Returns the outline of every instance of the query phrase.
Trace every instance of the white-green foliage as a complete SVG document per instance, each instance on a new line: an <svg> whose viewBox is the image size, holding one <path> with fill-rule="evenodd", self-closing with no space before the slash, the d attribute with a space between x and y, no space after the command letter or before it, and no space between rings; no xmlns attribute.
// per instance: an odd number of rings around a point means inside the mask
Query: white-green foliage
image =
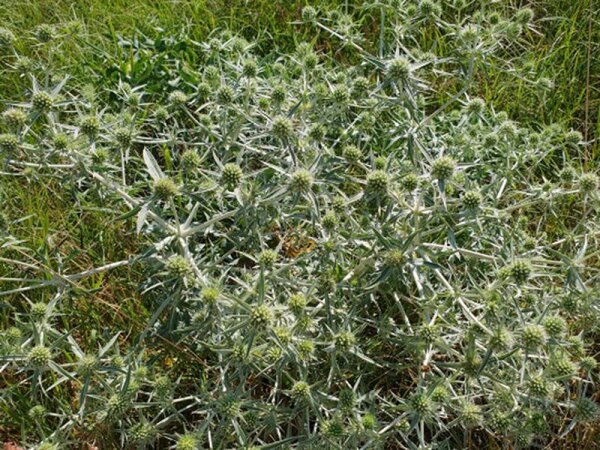
<svg viewBox="0 0 600 450"><path fill-rule="evenodd" d="M438 441L454 449L463 445L463 430L483 430L521 446L597 417L597 406L588 398L596 375L585 349L587 336L598 332L597 250L599 242L597 176L583 173L569 133L554 125L540 130L524 128L470 95L472 66L507 48L530 18L528 12L518 13L519 22L477 17L454 26L439 22L440 33L455 34L455 59L440 62L425 49L411 50L418 42L419 24L441 15L439 3L423 0L410 11L412 22L382 35L380 55L366 55L347 16L320 18L315 10L305 10L306 26L335 27L334 37L357 51L356 65L333 62L303 43L295 54L262 60L247 42L225 35L196 46L205 63L178 71L178 58L170 54L170 70L152 91L123 83L91 96L67 85L47 89L35 82L25 102L11 104L0 139L4 171L30 177L63 177L64 188L98 200L98 207L123 209L134 215L144 250L133 258L79 273L44 274L44 265L33 265L39 273L30 276L31 259L18 260L3 293L44 289L55 293L51 303L11 316L14 327L3 331L3 368L29 380L32 400L47 407L35 409L36 420L48 420L42 435L23 436L24 442L66 442L77 430L107 427L126 445L186 448L245 448L275 443L288 448L421 448ZM126 264L142 265L149 276L142 290L153 314L138 345L123 349L115 336L96 348L79 348L76 331L59 326L61 314L66 314L79 279ZM187 349L174 364L197 367L185 381L163 377L164 369L144 349L157 334ZM431 102L432 89L440 78L452 79L462 90L441 107ZM78 402L58 406L47 399L71 383L78 386ZM13 408L10 389L1 401ZM571 169L573 177L559 177L561 169ZM5 233L6 246L20 246ZM64 353L78 362L64 364ZM40 39L53 36L39 29Z"/></svg>

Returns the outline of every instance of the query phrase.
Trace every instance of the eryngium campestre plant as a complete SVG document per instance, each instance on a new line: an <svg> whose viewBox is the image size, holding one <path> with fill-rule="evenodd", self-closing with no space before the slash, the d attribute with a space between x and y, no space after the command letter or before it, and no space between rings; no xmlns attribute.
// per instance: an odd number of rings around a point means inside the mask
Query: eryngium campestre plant
<svg viewBox="0 0 600 450"><path fill-rule="evenodd" d="M316 9L304 8L303 25L338 40L349 58L333 59L305 43L292 55L261 56L251 44L229 33L215 33L208 43L189 41L173 50L171 40L140 39L122 55L161 74L160 79L149 79L115 66L122 79L98 88L95 94L68 82L29 89L37 94L10 98L0 132L2 171L43 182L59 179L66 198L81 208L102 211L110 221L135 217L125 223L138 238L139 250L121 260L85 269L72 262L72 250L53 259L35 243L31 249L2 230L3 248L14 248L1 290L14 302L3 313L2 366L16 382L2 397L3 410L12 411L9 427L24 430L23 445L74 441L85 435L125 445L164 448L246 448L266 446L290 448L422 448L429 446L463 447L465 432L507 445L546 445L557 435L598 417L592 394L598 365L589 344L599 332L598 177L582 153L583 139L555 125L533 130L474 98L470 88L490 60L510 54L524 27L535 27L530 12L494 17L495 6L465 2L453 8L434 1L396 1L393 8L374 2L357 15L380 11L384 30L373 47L351 15L337 10L323 18ZM139 291L143 322L120 334L100 329L86 342L70 316L70 305L100 289L110 270L132 265L145 275ZM453 43L449 55L438 61L430 41L439 35ZM439 85L456 88L440 102ZM14 39L2 29L0 45L12 45ZM37 404L47 412L26 414ZM60 45L60 34L43 45Z"/></svg>

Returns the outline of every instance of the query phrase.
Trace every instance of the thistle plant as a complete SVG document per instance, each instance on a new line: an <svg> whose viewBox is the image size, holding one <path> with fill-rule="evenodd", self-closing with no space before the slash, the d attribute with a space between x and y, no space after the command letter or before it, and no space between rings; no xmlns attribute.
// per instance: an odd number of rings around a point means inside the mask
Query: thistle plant
<svg viewBox="0 0 600 450"><path fill-rule="evenodd" d="M167 34L161 47L144 38L120 55L156 69L161 79L146 80L137 72L118 68L120 80L91 92L67 80L40 86L35 76L28 92L7 101L0 138L3 171L39 183L60 180L65 197L82 208L103 211L135 238L136 248L97 267L88 267L88 258L74 259L83 248L63 254L46 242L43 249L10 236L10 227L31 218L11 218L2 239L2 295L11 300L3 316L0 365L13 382L0 402L4 410L22 416L23 445L67 444L85 433L100 442L108 432L119 446L166 448L394 448L463 447L470 432L511 446L543 445L599 416L592 392L597 381L597 356L589 349L599 330L598 279L598 178L582 151L583 139L559 127L529 128L475 97L474 82L492 58L507 58L519 45L520 34L536 24L530 10L507 9L504 20L490 4L394 1L369 3L357 13L304 8L296 24L331 39L348 58L335 58L306 42L292 54L262 55L250 41L216 30L207 42L186 41L190 54L172 48ZM106 277L119 270L140 270L141 279L130 330L100 329L85 337L69 309L101 291ZM453 39L452 55L439 61L429 41L439 35ZM361 35L359 23L376 14L382 25L376 45L369 45L372 33ZM128 304L116 291L101 297L119 314ZM63 37L37 32L36 36L49 48ZM17 43L0 29L0 47ZM436 89L442 81L457 91L447 96Z"/></svg>

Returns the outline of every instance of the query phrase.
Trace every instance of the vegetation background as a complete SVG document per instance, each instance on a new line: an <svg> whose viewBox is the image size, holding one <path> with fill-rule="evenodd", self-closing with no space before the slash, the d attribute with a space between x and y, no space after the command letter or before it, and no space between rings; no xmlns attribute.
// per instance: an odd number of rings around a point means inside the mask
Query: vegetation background
<svg viewBox="0 0 600 450"><path fill-rule="evenodd" d="M0 0L0 24L26 34L42 23L61 24L76 20L84 25L77 39L101 50L87 53L79 45L64 49L56 56L81 85L100 81L89 76L105 72L105 60L96 55L118 55L119 36L135 36L138 31L151 35L158 29L179 33L183 28L193 40L204 40L214 28L226 28L258 42L262 53L268 53L272 48L293 49L296 43L310 38L302 28L294 25L307 1L286 0ZM486 77L477 80L476 93L497 110L505 110L511 119L530 125L556 123L581 131L586 142L587 161L594 168L600 157L597 139L600 132L600 6L596 0L547 0L510 2L499 0L508 4L533 7L536 14L537 32L530 32L527 45L519 49L519 61L553 82L552 89L541 93L535 83L499 65L489 70ZM12 231L16 237L27 240L42 256L60 252L70 258L83 269L122 258L134 250L134 237L126 234L134 228L126 225L125 220L94 208L74 207L68 195L60 195L60 182L41 184L21 178L0 177L0 190L5 194L8 216L27 217ZM142 274L128 268L111 272L110 278L97 277L88 281L97 287L94 300L73 305L75 313L69 320L81 322L80 333L87 336L93 328L105 327L130 331L143 326L147 315L136 288ZM4 73L0 78L0 98L10 98L12 92L20 92L28 80ZM361 1L311 0L310 5L323 9L340 5L351 10L360 6ZM364 28L376 30L377 23L364 23ZM326 51L330 45L324 37L321 46ZM440 42L438 49L443 58L444 42ZM20 53L32 53L36 50L20 48ZM440 85L437 89L453 89ZM432 40L436 36L423 36Z"/></svg>

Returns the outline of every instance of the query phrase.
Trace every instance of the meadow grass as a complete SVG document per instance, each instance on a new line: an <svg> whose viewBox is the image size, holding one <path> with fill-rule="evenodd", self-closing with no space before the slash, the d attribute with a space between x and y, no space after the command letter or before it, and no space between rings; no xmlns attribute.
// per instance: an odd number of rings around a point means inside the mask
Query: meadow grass
<svg viewBox="0 0 600 450"><path fill-rule="evenodd" d="M554 0L548 1L525 2L535 9L537 30L529 35L528 44L519 50L519 59L522 63L523 71L509 71L503 66L492 67L486 73L486 78L477 80L480 95L497 109L507 111L512 119L540 124L559 123L580 130L591 141L600 129L598 110L600 103L600 80L597 75L600 71L600 7L591 0ZM14 29L26 32L43 23L59 24L74 20L83 21L86 30L82 38L103 48L107 54L115 54L119 36L132 36L137 31L151 32L155 28L173 31L185 30L193 40L203 40L216 28L226 28L247 38L256 40L264 53L275 47L285 50L292 49L296 43L315 37L292 23L299 19L302 7L309 4L324 11L341 5L350 11L359 8L362 2L335 0L300 1L238 0L188 0L174 1L120 0L109 1L79 0L18 0L0 10L0 20ZM63 51L60 56L71 72L85 74L86 65L99 64L74 46L72 52ZM553 80L553 88L541 95L532 74ZM16 80L0 80L0 89L7 91ZM439 58L444 56L444 42L436 42ZM597 157L597 144L589 145L590 157ZM377 36L377 20L364 25L374 29L373 36Z"/></svg>
<svg viewBox="0 0 600 450"><path fill-rule="evenodd" d="M596 138L600 133L600 28L600 7L587 0L554 0L535 2L537 32L531 32L518 55L523 69L516 72L499 65L486 72L486 77L477 79L475 91L497 111L505 110L511 119L534 126L558 122L568 128L580 130L589 143L585 149L590 168L596 167L600 156ZM26 33L43 23L62 24L76 19L83 23L84 31L78 38L99 48L107 55L118 54L120 36L134 36L138 30L151 34L155 28L176 31L186 30L192 39L200 41L208 37L213 29L227 28L257 42L264 55L274 48L293 49L297 43L315 37L293 24L306 1L278 1L260 0L246 1L206 0L160 1L138 0L21 0L14 2L1 0L0 20L4 26ZM8 217L26 217L11 230L16 237L24 240L50 268L67 264L80 270L125 258L136 251L136 239L130 231L132 218L123 219L109 209L99 210L84 201L75 202L61 189L60 180L52 182L1 177L0 190L6 199ZM92 336L95 328L104 327L123 331L142 330L147 314L136 288L145 273L135 266L112 272L109 279L97 277L86 280L84 288L94 293L84 301L74 301L74 316L67 318L73 323L80 323L81 336ZM81 50L82 45L68 47L55 57L81 85L88 82L87 75L98 72L104 61ZM10 98L29 81L11 75L0 78L0 96ZM313 6L326 8L345 4L351 10L360 2L310 1ZM549 89L540 89L540 76L550 78L554 85ZM376 22L364 25L375 29L372 35L377 35ZM444 42L437 42L438 48L443 56ZM323 48L327 48L326 38L322 38ZM444 91L439 98L447 98Z"/></svg>

